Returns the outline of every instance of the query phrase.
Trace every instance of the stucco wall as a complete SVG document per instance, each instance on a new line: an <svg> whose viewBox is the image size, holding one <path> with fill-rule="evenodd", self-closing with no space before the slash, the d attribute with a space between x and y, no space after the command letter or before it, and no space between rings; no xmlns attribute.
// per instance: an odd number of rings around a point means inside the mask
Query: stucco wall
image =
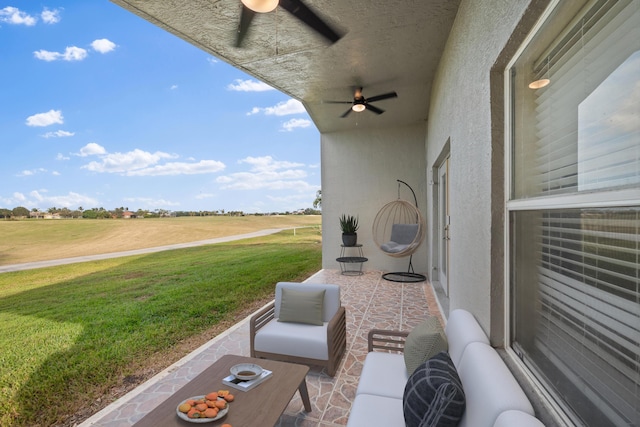
<svg viewBox="0 0 640 427"><path fill-rule="evenodd" d="M406 271L409 259L389 257L376 247L372 235L372 227L376 214L385 204L398 198L398 179L407 182L416 193L420 210L426 215L425 124L405 127L370 129L322 134L321 140L323 215L323 268L340 269L335 259L340 255L341 235L338 218L344 213L359 216L358 242L363 244L364 256L370 260L364 264L364 270ZM414 256L413 263L416 272L427 274L427 246L424 242ZM401 194L403 199L413 201L411 193L404 185Z"/></svg>
<svg viewBox="0 0 640 427"><path fill-rule="evenodd" d="M492 68L500 56L527 8L529 1L486 0L482 1L466 0L461 4L432 88L427 135L427 167L433 167L445 144L450 141L449 187L451 224L450 228L449 309L465 308L473 312L485 330L492 333L492 341L499 345L502 338L492 325L492 308L502 314L504 292L503 257L504 192L503 133L493 127L502 127L504 123L492 121L492 101L495 108L500 108L502 100L491 98L502 91L493 89L502 84L500 75L491 77ZM433 206L433 187L428 187L429 212ZM429 246L434 244L430 233Z"/></svg>

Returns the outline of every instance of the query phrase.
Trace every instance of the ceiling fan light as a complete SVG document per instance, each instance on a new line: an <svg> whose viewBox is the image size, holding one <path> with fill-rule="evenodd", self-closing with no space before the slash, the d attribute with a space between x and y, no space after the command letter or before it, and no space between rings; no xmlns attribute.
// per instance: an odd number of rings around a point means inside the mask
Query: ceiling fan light
<svg viewBox="0 0 640 427"><path fill-rule="evenodd" d="M546 79L542 79L531 82L528 86L531 89L539 89L544 87L550 84L550 80L545 78Z"/></svg>
<svg viewBox="0 0 640 427"><path fill-rule="evenodd" d="M366 106L364 104L360 103L356 103L352 105L352 110L356 112L361 112L365 110L366 108Z"/></svg>
<svg viewBox="0 0 640 427"><path fill-rule="evenodd" d="M246 7L255 12L261 13L265 13L273 11L279 4L279 0L240 0Z"/></svg>

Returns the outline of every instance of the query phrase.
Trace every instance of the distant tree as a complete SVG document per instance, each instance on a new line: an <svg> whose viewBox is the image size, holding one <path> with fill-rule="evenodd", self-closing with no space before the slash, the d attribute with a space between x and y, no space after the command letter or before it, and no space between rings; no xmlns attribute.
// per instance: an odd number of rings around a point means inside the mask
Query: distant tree
<svg viewBox="0 0 640 427"><path fill-rule="evenodd" d="M73 215L72 211L69 209L65 207L66 208L61 208L59 212L60 216L61 216L64 218L71 218Z"/></svg>
<svg viewBox="0 0 640 427"><path fill-rule="evenodd" d="M316 195L316 197L313 203L313 207L317 209L320 208L321 208L322 198L321 190L317 190Z"/></svg>
<svg viewBox="0 0 640 427"><path fill-rule="evenodd" d="M12 210L11 210L4 208L0 208L0 217L5 218L10 218L12 215Z"/></svg>
<svg viewBox="0 0 640 427"><path fill-rule="evenodd" d="M114 209L113 213L115 217L120 218L122 218L123 217L124 207L122 207Z"/></svg>
<svg viewBox="0 0 640 427"><path fill-rule="evenodd" d="M29 211L27 208L21 206L14 208L12 211L13 216L16 217L28 217L29 215Z"/></svg>

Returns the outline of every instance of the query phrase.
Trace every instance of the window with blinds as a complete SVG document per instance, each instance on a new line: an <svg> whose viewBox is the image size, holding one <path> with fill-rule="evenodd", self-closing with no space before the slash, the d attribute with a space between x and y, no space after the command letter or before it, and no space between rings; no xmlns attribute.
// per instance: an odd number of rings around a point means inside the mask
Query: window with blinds
<svg viewBox="0 0 640 427"><path fill-rule="evenodd" d="M509 68L510 138L509 243L511 345L575 424L594 426L640 425L640 1L593 0L589 1L556 2ZM528 85L543 78L547 84Z"/></svg>

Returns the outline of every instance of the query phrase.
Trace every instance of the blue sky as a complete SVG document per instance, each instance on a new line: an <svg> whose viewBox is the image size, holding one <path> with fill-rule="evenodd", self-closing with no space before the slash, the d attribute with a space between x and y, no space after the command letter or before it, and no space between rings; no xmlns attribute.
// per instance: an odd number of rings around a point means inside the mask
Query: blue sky
<svg viewBox="0 0 640 427"><path fill-rule="evenodd" d="M269 87L216 58L106 0L79 1L17 1L0 5L0 208L28 207L45 210L52 207L112 208L186 210L240 210L248 213L286 211L311 207L320 183L320 136L301 103Z"/></svg>

